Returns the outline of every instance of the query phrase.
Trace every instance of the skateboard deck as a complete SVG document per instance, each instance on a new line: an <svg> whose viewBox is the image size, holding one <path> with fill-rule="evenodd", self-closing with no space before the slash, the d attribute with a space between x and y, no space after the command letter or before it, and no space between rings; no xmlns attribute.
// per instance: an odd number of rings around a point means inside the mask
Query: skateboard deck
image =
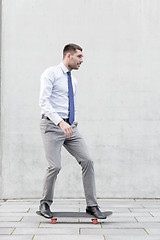
<svg viewBox="0 0 160 240"><path fill-rule="evenodd" d="M55 224L58 218L69 219L76 219L74 218L81 219L91 219L93 224L97 224L98 223L98 219L94 217L95 216L89 214L85 212L52 212L53 216L51 219L51 223L54 224ZM112 215L112 212L110 211L106 211L102 213L107 217L105 218L107 218ZM45 217L39 212L41 211L37 211L36 214L38 214L40 216ZM106 219L102 219L100 220L104 220Z"/></svg>

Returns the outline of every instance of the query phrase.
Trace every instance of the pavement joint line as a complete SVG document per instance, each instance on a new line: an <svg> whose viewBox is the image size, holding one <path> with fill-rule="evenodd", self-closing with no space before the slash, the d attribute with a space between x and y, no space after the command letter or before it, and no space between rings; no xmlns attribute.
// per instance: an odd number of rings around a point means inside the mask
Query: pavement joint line
<svg viewBox="0 0 160 240"><path fill-rule="evenodd" d="M149 213L152 217L156 217L154 215L149 212Z"/></svg>
<svg viewBox="0 0 160 240"><path fill-rule="evenodd" d="M142 205L144 204L140 204L144 209L146 208Z"/></svg>
<svg viewBox="0 0 160 240"><path fill-rule="evenodd" d="M24 216L18 221L21 222L24 217Z"/></svg>
<svg viewBox="0 0 160 240"><path fill-rule="evenodd" d="M10 235L13 235L14 230L15 232L16 226L11 233Z"/></svg>
<svg viewBox="0 0 160 240"><path fill-rule="evenodd" d="M148 234L146 235L149 235L148 231L144 228L143 227L144 231Z"/></svg>
<svg viewBox="0 0 160 240"><path fill-rule="evenodd" d="M32 238L32 240L34 239L35 235L35 233Z"/></svg>
<svg viewBox="0 0 160 240"><path fill-rule="evenodd" d="M27 211L27 214L29 212L31 208L30 207Z"/></svg>
<svg viewBox="0 0 160 240"><path fill-rule="evenodd" d="M137 218L135 217L133 218L135 218L137 222L139 222Z"/></svg>
<svg viewBox="0 0 160 240"><path fill-rule="evenodd" d="M106 240L105 235L103 235L104 239L105 240Z"/></svg>
<svg viewBox="0 0 160 240"><path fill-rule="evenodd" d="M131 209L129 208L128 208L131 213L132 213Z"/></svg>
<svg viewBox="0 0 160 240"><path fill-rule="evenodd" d="M39 229L42 222L40 222L38 226Z"/></svg>

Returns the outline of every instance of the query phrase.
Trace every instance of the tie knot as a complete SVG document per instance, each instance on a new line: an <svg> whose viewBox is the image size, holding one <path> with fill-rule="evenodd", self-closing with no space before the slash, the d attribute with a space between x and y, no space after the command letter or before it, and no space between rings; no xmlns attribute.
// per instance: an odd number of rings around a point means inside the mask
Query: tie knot
<svg viewBox="0 0 160 240"><path fill-rule="evenodd" d="M71 72L69 70L67 73L70 78L71 76Z"/></svg>

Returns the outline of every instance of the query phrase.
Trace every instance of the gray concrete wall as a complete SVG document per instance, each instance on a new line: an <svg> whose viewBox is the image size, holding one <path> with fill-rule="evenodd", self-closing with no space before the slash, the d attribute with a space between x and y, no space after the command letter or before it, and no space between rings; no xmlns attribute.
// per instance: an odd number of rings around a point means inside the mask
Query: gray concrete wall
<svg viewBox="0 0 160 240"><path fill-rule="evenodd" d="M1 192L2 186L2 149L1 140L2 142L1 133L1 103L0 106L0 198L1 196L2 190ZM2 3L0 0L0 103L1 101L1 3Z"/></svg>
<svg viewBox="0 0 160 240"><path fill-rule="evenodd" d="M79 130L85 138L95 166L97 196L102 198L115 197L144 197L148 198L160 197L160 106L160 11L160 0L154 0L63 0L4 0L2 6L2 79L1 88L2 100L1 104L2 130L2 176L1 197L6 198L41 197L42 182L46 165L41 138L39 130L40 110L38 105L39 91L39 78L44 69L61 62L63 46L67 43L74 42L84 47L84 62L79 71L75 72L78 82L78 108ZM62 169L57 181L55 197L84 197L81 179L81 169L74 159L63 149L62 156Z"/></svg>

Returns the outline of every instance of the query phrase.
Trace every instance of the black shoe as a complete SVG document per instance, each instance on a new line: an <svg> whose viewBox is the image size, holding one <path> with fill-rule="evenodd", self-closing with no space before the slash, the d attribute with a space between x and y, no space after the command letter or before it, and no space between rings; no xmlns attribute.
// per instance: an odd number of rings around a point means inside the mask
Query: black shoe
<svg viewBox="0 0 160 240"><path fill-rule="evenodd" d="M98 206L88 206L86 209L86 213L91 214L92 215L98 219L106 219L106 217L100 210Z"/></svg>
<svg viewBox="0 0 160 240"><path fill-rule="evenodd" d="M47 203L42 203L39 208L41 214L46 218L52 218L53 216L49 206Z"/></svg>

